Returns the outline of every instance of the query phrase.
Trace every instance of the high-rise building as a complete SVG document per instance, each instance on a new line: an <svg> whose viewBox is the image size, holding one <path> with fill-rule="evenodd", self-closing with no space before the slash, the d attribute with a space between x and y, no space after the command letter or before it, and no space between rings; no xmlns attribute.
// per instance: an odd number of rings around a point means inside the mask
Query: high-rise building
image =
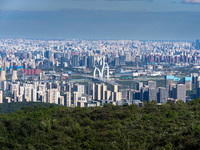
<svg viewBox="0 0 200 150"><path fill-rule="evenodd" d="M88 95L92 95L92 98L94 101L95 97L95 83L88 83Z"/></svg>
<svg viewBox="0 0 200 150"><path fill-rule="evenodd" d="M84 85L76 84L74 87L74 91L78 92L78 97L81 97L83 93L84 95L85 93L85 86Z"/></svg>
<svg viewBox="0 0 200 150"><path fill-rule="evenodd" d="M128 90L128 100L133 100L134 98L135 90ZM140 91L139 94L140 95ZM139 97L140 100L140 96Z"/></svg>
<svg viewBox="0 0 200 150"><path fill-rule="evenodd" d="M26 101L31 101L32 97L32 89L31 85L28 85L24 87L24 99L28 100Z"/></svg>
<svg viewBox="0 0 200 150"><path fill-rule="evenodd" d="M186 86L183 84L177 84L176 87L176 91L175 98L183 101L186 102Z"/></svg>
<svg viewBox="0 0 200 150"><path fill-rule="evenodd" d="M105 100L105 91L107 91L107 86L104 84L102 84L101 87L101 100Z"/></svg>
<svg viewBox="0 0 200 150"><path fill-rule="evenodd" d="M5 70L1 70L0 73L0 81L5 81L6 79L6 74Z"/></svg>
<svg viewBox="0 0 200 150"><path fill-rule="evenodd" d="M99 100L100 102L101 98L101 84L96 84L95 89L95 100Z"/></svg>
<svg viewBox="0 0 200 150"><path fill-rule="evenodd" d="M71 94L73 87L73 83L67 83L66 88L67 92L70 92Z"/></svg>
<svg viewBox="0 0 200 150"><path fill-rule="evenodd" d="M48 103L53 103L58 104L58 98L60 95L58 90L56 89L49 89L47 93L47 99Z"/></svg>
<svg viewBox="0 0 200 150"><path fill-rule="evenodd" d="M113 85L112 93L113 92L118 92L118 85Z"/></svg>
<svg viewBox="0 0 200 150"><path fill-rule="evenodd" d="M107 90L105 92L105 100L111 100L111 98L112 92Z"/></svg>
<svg viewBox="0 0 200 150"><path fill-rule="evenodd" d="M140 90L143 86L143 82L137 82L136 85L136 90Z"/></svg>
<svg viewBox="0 0 200 150"><path fill-rule="evenodd" d="M87 67L91 67L90 68L95 66L94 60L94 56L88 56L87 63Z"/></svg>
<svg viewBox="0 0 200 150"><path fill-rule="evenodd" d="M165 78L165 86L168 90L169 89L169 85L172 84L174 84L174 76L170 75L166 75Z"/></svg>
<svg viewBox="0 0 200 150"><path fill-rule="evenodd" d="M146 87L142 87L140 90L140 100L143 101L148 101L149 97L148 99L148 89L150 88Z"/></svg>
<svg viewBox="0 0 200 150"><path fill-rule="evenodd" d="M31 91L31 101L36 102L37 100L37 90L34 88L32 88Z"/></svg>
<svg viewBox="0 0 200 150"><path fill-rule="evenodd" d="M122 97L120 97L124 100L127 100L128 96L128 90L126 89L121 89L120 92L122 93Z"/></svg>
<svg viewBox="0 0 200 150"><path fill-rule="evenodd" d="M79 55L73 55L72 58L72 66L74 67L78 67L79 65Z"/></svg>
<svg viewBox="0 0 200 150"><path fill-rule="evenodd" d="M114 102L121 101L122 97L122 93L120 92L112 92L112 101Z"/></svg>
<svg viewBox="0 0 200 150"><path fill-rule="evenodd" d="M12 82L13 82L18 79L17 74L17 70L13 70L12 77Z"/></svg>
<svg viewBox="0 0 200 150"><path fill-rule="evenodd" d="M148 91L148 97L147 101L153 101L151 100L157 101L157 89L155 88L149 88Z"/></svg>
<svg viewBox="0 0 200 150"><path fill-rule="evenodd" d="M167 103L168 97L169 93L168 95L168 89L163 87L159 87L158 100L159 103Z"/></svg>
<svg viewBox="0 0 200 150"><path fill-rule="evenodd" d="M18 95L17 98L17 102L23 102L23 98L22 95Z"/></svg>
<svg viewBox="0 0 200 150"><path fill-rule="evenodd" d="M78 92L73 92L73 102L74 106L77 106L78 98Z"/></svg>
<svg viewBox="0 0 200 150"><path fill-rule="evenodd" d="M13 96L12 96L14 100L14 102L17 102L18 90L16 89L14 90L13 91Z"/></svg>
<svg viewBox="0 0 200 150"><path fill-rule="evenodd" d="M185 77L184 79L184 83L186 86L186 90L192 90L192 77Z"/></svg>
<svg viewBox="0 0 200 150"><path fill-rule="evenodd" d="M49 51L45 51L44 56L48 59L50 59L51 55L51 51L47 50Z"/></svg>
<svg viewBox="0 0 200 150"><path fill-rule="evenodd" d="M151 88L156 88L156 82L154 81L148 81L148 86Z"/></svg>
<svg viewBox="0 0 200 150"><path fill-rule="evenodd" d="M11 84L11 92L13 95L14 90L18 90L16 91L19 92L19 84L17 83L15 84ZM19 93L16 94L19 95Z"/></svg>
<svg viewBox="0 0 200 150"><path fill-rule="evenodd" d="M120 55L119 58L119 64L121 65L125 65L126 56L124 55Z"/></svg>
<svg viewBox="0 0 200 150"><path fill-rule="evenodd" d="M174 89L176 88L176 84L169 84L169 96L170 98L174 98L175 96L175 90Z"/></svg>
<svg viewBox="0 0 200 150"><path fill-rule="evenodd" d="M64 97L63 96L59 96L58 99L58 104L60 105L64 105Z"/></svg>
<svg viewBox="0 0 200 150"><path fill-rule="evenodd" d="M71 106L71 93L69 92L65 92L64 95L64 106Z"/></svg>
<svg viewBox="0 0 200 150"><path fill-rule="evenodd" d="M38 86L38 90L42 92L43 93L45 93L46 89L46 88L45 84L39 84ZM50 87L49 89L51 89ZM48 85L49 85L49 84L48 83Z"/></svg>
<svg viewBox="0 0 200 150"><path fill-rule="evenodd" d="M116 57L115 59L114 57L114 64L115 66L119 66L120 65L119 58L120 57Z"/></svg>
<svg viewBox="0 0 200 150"><path fill-rule="evenodd" d="M82 58L81 56L80 62L80 66L88 67L87 66L87 56L83 56Z"/></svg>

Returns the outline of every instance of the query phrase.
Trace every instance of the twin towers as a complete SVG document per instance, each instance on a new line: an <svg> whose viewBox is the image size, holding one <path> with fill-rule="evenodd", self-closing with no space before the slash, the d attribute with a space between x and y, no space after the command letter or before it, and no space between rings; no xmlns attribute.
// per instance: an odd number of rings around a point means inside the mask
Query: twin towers
<svg viewBox="0 0 200 150"><path fill-rule="evenodd" d="M105 62L105 57L103 57L100 62L102 62L102 69L100 70L99 68L95 67L93 75L93 77L96 77L96 70L98 72L99 76L99 78L103 80L104 78L104 70L108 71L107 72L107 77L106 75L108 81L110 76L109 75L109 68L108 63Z"/></svg>

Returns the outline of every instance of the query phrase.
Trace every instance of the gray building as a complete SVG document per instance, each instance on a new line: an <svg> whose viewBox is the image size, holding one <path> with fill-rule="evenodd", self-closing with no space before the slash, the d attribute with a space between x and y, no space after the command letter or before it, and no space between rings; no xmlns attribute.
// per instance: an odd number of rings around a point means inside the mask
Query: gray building
<svg viewBox="0 0 200 150"><path fill-rule="evenodd" d="M146 87L142 87L140 90L140 100L143 101L148 101L148 89L150 88Z"/></svg>
<svg viewBox="0 0 200 150"><path fill-rule="evenodd" d="M148 97L147 101L152 101L153 100L157 101L157 89L155 88L149 88L148 91Z"/></svg>
<svg viewBox="0 0 200 150"><path fill-rule="evenodd" d="M169 84L169 96L170 98L174 98L175 96L175 90L173 89L176 89L176 84Z"/></svg>
<svg viewBox="0 0 200 150"><path fill-rule="evenodd" d="M168 89L163 87L162 87L159 88L158 98L158 102L161 103L167 103L169 93L168 95Z"/></svg>
<svg viewBox="0 0 200 150"><path fill-rule="evenodd" d="M186 86L183 84L177 84L176 87L175 99L184 100L182 101L186 102Z"/></svg>
<svg viewBox="0 0 200 150"><path fill-rule="evenodd" d="M156 88L156 82L154 81L148 81L148 86L151 88Z"/></svg>

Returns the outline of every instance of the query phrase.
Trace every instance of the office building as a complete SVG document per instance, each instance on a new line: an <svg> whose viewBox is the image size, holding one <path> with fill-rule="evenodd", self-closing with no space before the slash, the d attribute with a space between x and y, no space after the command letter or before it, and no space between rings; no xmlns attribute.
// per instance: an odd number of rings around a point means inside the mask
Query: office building
<svg viewBox="0 0 200 150"><path fill-rule="evenodd" d="M184 83L186 86L186 90L190 90L191 92L192 88L192 77L185 77L184 79Z"/></svg>
<svg viewBox="0 0 200 150"><path fill-rule="evenodd" d="M108 90L106 90L105 93L105 100L111 100L112 92Z"/></svg>
<svg viewBox="0 0 200 150"><path fill-rule="evenodd" d="M143 82L137 82L136 85L136 90L140 91L139 90L143 87Z"/></svg>
<svg viewBox="0 0 200 150"><path fill-rule="evenodd" d="M148 81L148 84L147 85L151 88L156 88L156 82L154 81Z"/></svg>
<svg viewBox="0 0 200 150"><path fill-rule="evenodd" d="M148 88L148 96L147 101L153 101L151 100L157 101L157 89L155 88Z"/></svg>
<svg viewBox="0 0 200 150"><path fill-rule="evenodd" d="M186 86L183 84L177 84L176 86L176 90L175 99L178 99L183 101L186 102Z"/></svg>
<svg viewBox="0 0 200 150"><path fill-rule="evenodd" d="M64 106L69 106L67 107L71 106L71 93L69 92L65 92L64 95Z"/></svg>
<svg viewBox="0 0 200 150"><path fill-rule="evenodd" d="M107 86L104 84L102 84L101 87L101 100L105 100L105 91L107 91Z"/></svg>
<svg viewBox="0 0 200 150"><path fill-rule="evenodd" d="M79 55L73 55L72 58L72 66L74 67L78 67L79 65Z"/></svg>
<svg viewBox="0 0 200 150"><path fill-rule="evenodd" d="M73 104L75 108L77 106L78 98L78 92L73 92Z"/></svg>
<svg viewBox="0 0 200 150"><path fill-rule="evenodd" d="M158 103L167 103L168 98L169 96L168 97L169 93L168 95L168 89L163 87L159 87L158 99Z"/></svg>
<svg viewBox="0 0 200 150"><path fill-rule="evenodd" d="M95 83L88 83L88 95L92 95L92 98L94 101L95 97Z"/></svg>
<svg viewBox="0 0 200 150"><path fill-rule="evenodd" d="M74 87L74 91L78 92L78 97L81 97L83 93L84 95L85 93L85 86L84 85L76 84Z"/></svg>
<svg viewBox="0 0 200 150"><path fill-rule="evenodd" d="M51 103L58 104L58 98L60 95L58 90L56 89L49 89L47 93L47 99L48 103Z"/></svg>
<svg viewBox="0 0 200 150"><path fill-rule="evenodd" d="M95 87L95 100L96 100L100 101L101 99L101 84L96 84Z"/></svg>
<svg viewBox="0 0 200 150"><path fill-rule="evenodd" d="M91 68L95 66L94 57L95 56L88 56L87 63L87 67Z"/></svg>
<svg viewBox="0 0 200 150"><path fill-rule="evenodd" d="M170 98L174 98L175 96L175 90L174 89L176 88L176 84L169 84L169 96Z"/></svg>
<svg viewBox="0 0 200 150"><path fill-rule="evenodd" d="M18 79L17 74L17 70L13 70L12 77L12 82L16 81Z"/></svg>
<svg viewBox="0 0 200 150"><path fill-rule="evenodd" d="M118 92L118 85L113 85L112 90L112 92Z"/></svg>

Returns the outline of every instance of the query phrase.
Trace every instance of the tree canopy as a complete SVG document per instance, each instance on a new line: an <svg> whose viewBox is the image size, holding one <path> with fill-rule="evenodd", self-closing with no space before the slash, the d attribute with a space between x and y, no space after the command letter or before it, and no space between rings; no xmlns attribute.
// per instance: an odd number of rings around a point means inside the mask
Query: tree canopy
<svg viewBox="0 0 200 150"><path fill-rule="evenodd" d="M86 108L82 108L78 107L74 108L49 106L51 107L40 106L28 107L24 107L20 110L7 114L4 113L0 114L0 145L1 149L51 149L57 149L61 150L70 149L118 149L122 150L133 149L178 149L198 149L200 146L200 100L199 98L188 103L169 103L161 105L157 105L156 102L146 102L142 108L135 105L125 106L104 105L104 107Z"/></svg>

